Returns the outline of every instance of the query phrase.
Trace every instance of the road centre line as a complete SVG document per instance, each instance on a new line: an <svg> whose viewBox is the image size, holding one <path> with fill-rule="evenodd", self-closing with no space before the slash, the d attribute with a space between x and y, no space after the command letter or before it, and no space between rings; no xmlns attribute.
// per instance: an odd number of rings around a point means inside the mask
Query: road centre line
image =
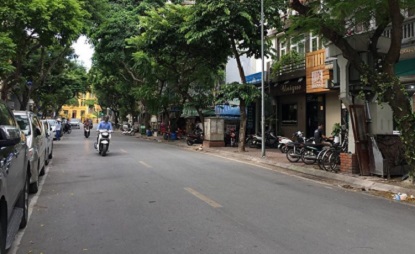
<svg viewBox="0 0 415 254"><path fill-rule="evenodd" d="M196 197L203 201L209 205L214 208L220 208L223 206L218 203L214 201L208 197L200 193L193 189L188 187L189 188L183 188L187 191Z"/></svg>
<svg viewBox="0 0 415 254"><path fill-rule="evenodd" d="M146 163L142 161L140 161L138 162L148 168L152 168L152 166L151 166Z"/></svg>
<svg viewBox="0 0 415 254"><path fill-rule="evenodd" d="M121 150L120 148L121 152L126 153L128 153L126 150L122 149Z"/></svg>

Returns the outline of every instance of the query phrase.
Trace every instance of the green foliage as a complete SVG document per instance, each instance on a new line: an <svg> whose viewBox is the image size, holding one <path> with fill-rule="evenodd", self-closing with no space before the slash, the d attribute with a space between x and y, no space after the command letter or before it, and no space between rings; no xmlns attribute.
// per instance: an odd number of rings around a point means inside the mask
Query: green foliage
<svg viewBox="0 0 415 254"><path fill-rule="evenodd" d="M342 128L340 124L341 123L335 123L332 128L332 132L331 135L334 136L339 136L342 130Z"/></svg>
<svg viewBox="0 0 415 254"><path fill-rule="evenodd" d="M251 84L242 84L235 82L232 83L224 85L221 86L218 92L216 103L222 104L235 99L243 100L247 104L249 104L255 101L261 97L260 89L259 91L258 88Z"/></svg>
<svg viewBox="0 0 415 254"><path fill-rule="evenodd" d="M271 68L271 78L276 79L277 79L280 74L281 74L281 70L285 67L293 67L304 63L304 55L299 53L295 51L291 51L286 54L282 56L279 60L273 62Z"/></svg>

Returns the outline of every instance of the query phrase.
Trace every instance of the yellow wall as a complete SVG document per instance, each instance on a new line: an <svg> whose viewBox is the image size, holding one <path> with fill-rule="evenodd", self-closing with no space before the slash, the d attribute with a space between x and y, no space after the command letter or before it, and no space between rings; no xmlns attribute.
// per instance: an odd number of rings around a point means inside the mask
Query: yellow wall
<svg viewBox="0 0 415 254"><path fill-rule="evenodd" d="M99 105L95 104L93 108L89 108L88 105L85 105L85 100L96 100L96 98L93 94L89 93L85 93L87 94L79 94L78 97L78 106L67 105L63 105L61 111L60 110L59 115L61 118L65 118L70 119L75 118L80 119L82 123L86 118L89 118L93 120L93 122L97 123L98 121L97 113L101 112L101 108Z"/></svg>

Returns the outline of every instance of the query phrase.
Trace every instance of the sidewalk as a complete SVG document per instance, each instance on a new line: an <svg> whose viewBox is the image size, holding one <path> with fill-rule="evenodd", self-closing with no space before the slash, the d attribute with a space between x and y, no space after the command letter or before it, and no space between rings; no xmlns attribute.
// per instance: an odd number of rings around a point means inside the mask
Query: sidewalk
<svg viewBox="0 0 415 254"><path fill-rule="evenodd" d="M295 163L289 162L285 154L281 153L278 149L265 149L265 157L262 157L262 153L261 149L251 148L246 147L246 152L240 153L237 147L212 147L208 148L202 147L199 143L192 146L188 146L184 139L171 141L165 140L160 136L155 137L136 134L135 138L140 138L182 147L184 149L188 149L200 152L220 154L225 157L232 158L244 161L248 161L276 167L276 171L283 169L310 178L333 182L344 188L365 191L380 192L376 194L392 200L393 194L402 193L406 193L408 196L415 195L415 185L409 185L401 181L401 177L397 177L389 179L383 178L379 176L363 176L341 172L337 173L329 172L319 169L317 165L307 165L301 162ZM409 201L415 202L414 198Z"/></svg>

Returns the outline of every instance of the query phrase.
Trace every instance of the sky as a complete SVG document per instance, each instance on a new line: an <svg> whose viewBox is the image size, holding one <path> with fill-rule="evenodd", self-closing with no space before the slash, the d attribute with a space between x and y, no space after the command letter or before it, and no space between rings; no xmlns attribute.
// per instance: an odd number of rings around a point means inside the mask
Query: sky
<svg viewBox="0 0 415 254"><path fill-rule="evenodd" d="M87 43L87 39L85 36L81 36L72 46L74 48L75 52L79 57L78 56L78 60L87 70L88 72L91 67L91 59L94 51L92 47L92 45Z"/></svg>

